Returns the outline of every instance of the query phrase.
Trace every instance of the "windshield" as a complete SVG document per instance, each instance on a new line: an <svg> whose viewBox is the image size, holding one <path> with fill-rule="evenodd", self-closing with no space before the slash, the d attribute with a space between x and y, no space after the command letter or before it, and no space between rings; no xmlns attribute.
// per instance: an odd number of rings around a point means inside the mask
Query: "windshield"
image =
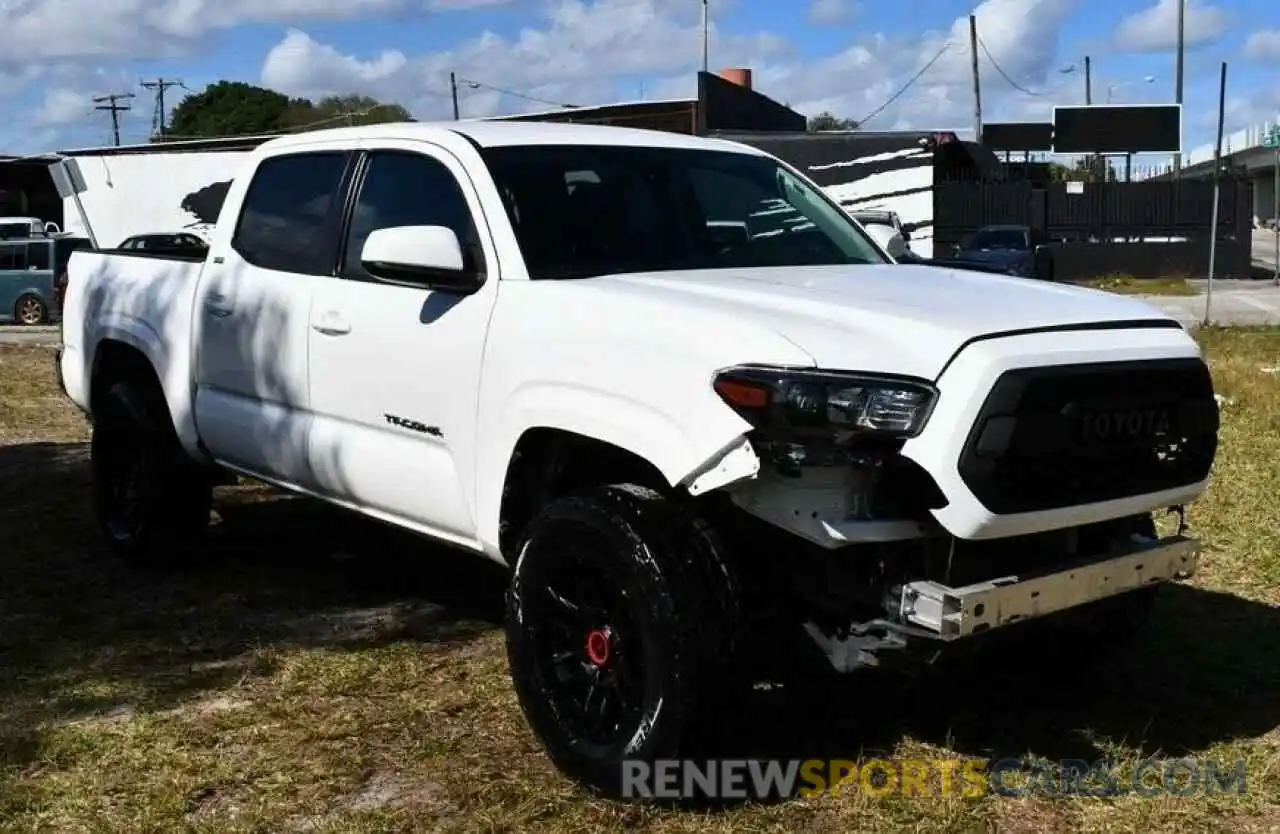
<svg viewBox="0 0 1280 834"><path fill-rule="evenodd" d="M770 158L746 153L679 149L612 146L517 146L484 150L485 159L501 195L532 279L580 278L613 273L726 268L889 263L861 229L832 201Z"/></svg>

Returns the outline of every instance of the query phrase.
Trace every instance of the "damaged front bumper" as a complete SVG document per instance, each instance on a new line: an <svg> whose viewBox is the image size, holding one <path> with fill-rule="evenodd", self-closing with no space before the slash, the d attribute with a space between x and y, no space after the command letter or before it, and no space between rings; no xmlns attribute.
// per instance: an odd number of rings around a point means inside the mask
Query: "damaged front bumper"
<svg viewBox="0 0 1280 834"><path fill-rule="evenodd" d="M905 648L909 640L952 642L996 629L1074 608L1150 585L1192 577L1197 569L1201 545L1197 540L1177 535L1155 540L1143 539L1133 542L1124 552L1031 574L1006 576L957 588L931 581L914 581L902 586L897 616L854 625L846 637L833 637L824 634L811 624L805 628L838 672L878 664L875 656L880 650Z"/></svg>
<svg viewBox="0 0 1280 834"><path fill-rule="evenodd" d="M1155 583L1186 578L1194 574L1198 562L1199 542L1185 537L1176 536L1138 545L1126 554L1101 561L1095 561L1048 573L1026 576L1009 576L957 588L928 581L912 582L903 588L899 614L903 621L923 628L944 640L954 640L1021 621L1061 611Z"/></svg>

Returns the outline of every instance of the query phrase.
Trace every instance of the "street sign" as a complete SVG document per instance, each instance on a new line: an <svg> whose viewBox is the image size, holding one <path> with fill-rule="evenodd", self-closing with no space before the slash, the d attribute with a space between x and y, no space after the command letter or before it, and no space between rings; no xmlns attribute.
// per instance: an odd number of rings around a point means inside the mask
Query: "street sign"
<svg viewBox="0 0 1280 834"><path fill-rule="evenodd" d="M1280 125L1270 128L1263 141L1263 146L1267 148L1280 149Z"/></svg>

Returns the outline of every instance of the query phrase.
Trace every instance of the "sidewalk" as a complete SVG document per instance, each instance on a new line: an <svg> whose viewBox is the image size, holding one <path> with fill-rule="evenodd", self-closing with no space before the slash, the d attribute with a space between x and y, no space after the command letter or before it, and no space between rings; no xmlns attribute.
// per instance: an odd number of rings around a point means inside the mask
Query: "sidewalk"
<svg viewBox="0 0 1280 834"><path fill-rule="evenodd" d="M1214 282L1209 306L1211 323L1223 325L1280 325L1280 287L1274 287L1271 281L1249 281L1223 280ZM1206 303L1206 280L1193 282L1199 286L1200 294L1193 296L1135 296L1160 308L1186 325L1199 325L1204 319Z"/></svg>

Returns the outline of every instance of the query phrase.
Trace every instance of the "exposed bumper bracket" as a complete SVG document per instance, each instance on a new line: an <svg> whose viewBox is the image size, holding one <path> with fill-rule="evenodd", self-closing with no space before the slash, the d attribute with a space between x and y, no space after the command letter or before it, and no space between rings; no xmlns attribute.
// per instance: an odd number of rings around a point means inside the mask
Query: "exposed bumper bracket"
<svg viewBox="0 0 1280 834"><path fill-rule="evenodd" d="M903 588L899 613L902 621L924 629L948 641L1085 604L1154 583L1190 577L1196 571L1200 549L1198 541L1180 535L1158 540L1146 539L1123 555L1029 576L1008 576L955 589L932 581L911 582Z"/></svg>
<svg viewBox="0 0 1280 834"><path fill-rule="evenodd" d="M938 644L956 641L982 632L1043 616L1151 585L1192 576L1198 565L1200 542L1178 535L1157 540L1138 538L1122 554L1030 575L1005 577L957 588L930 581L909 582L901 591L898 616L853 624L843 636L828 635L809 622L804 627L838 673L879 665L879 652L905 649L911 641Z"/></svg>

